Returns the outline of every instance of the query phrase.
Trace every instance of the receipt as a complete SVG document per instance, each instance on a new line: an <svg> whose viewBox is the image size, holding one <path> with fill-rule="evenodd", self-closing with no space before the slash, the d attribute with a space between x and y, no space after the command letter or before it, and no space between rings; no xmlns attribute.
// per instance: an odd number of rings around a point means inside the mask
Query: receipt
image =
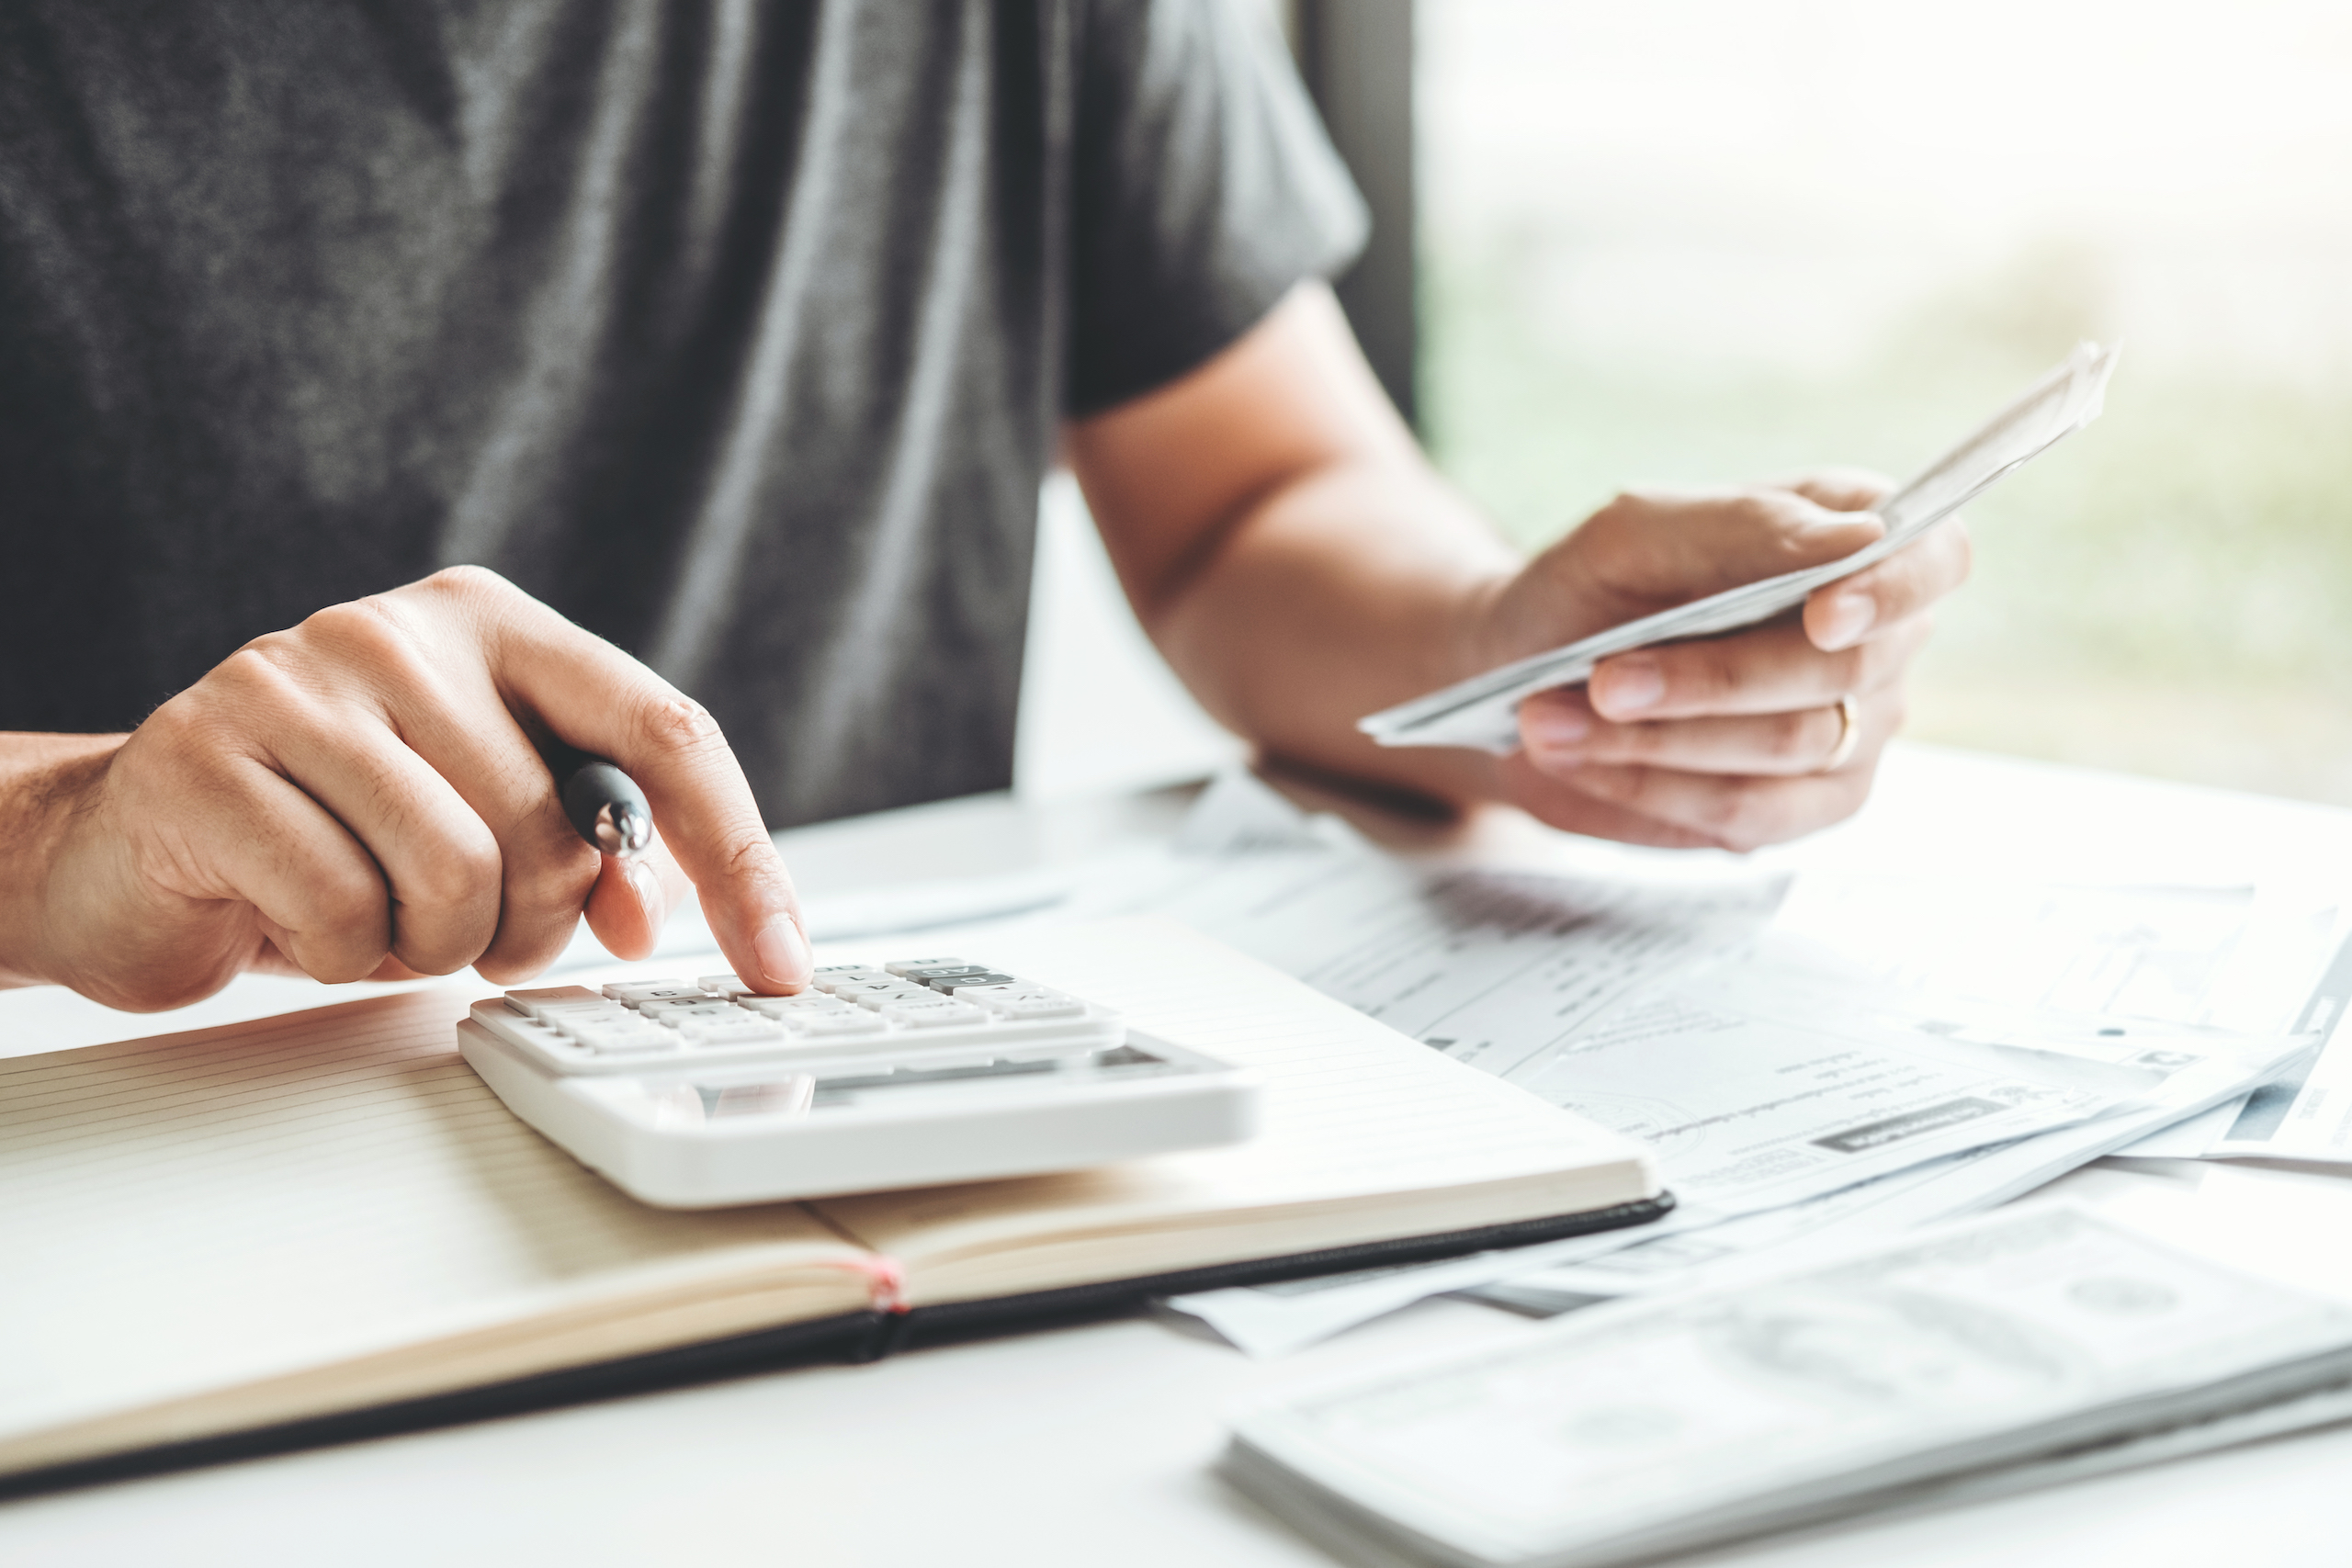
<svg viewBox="0 0 2352 1568"><path fill-rule="evenodd" d="M2228 1103L2309 1051L2299 1036L2251 1036L2187 1032L2132 1035L2102 1053L2081 1042L2088 1059L2143 1066L2157 1082L2105 1117L2035 1135L1952 1154L1791 1205L1702 1226L1688 1213L1681 1227L1631 1235L1618 1250L1591 1249L1577 1259L1532 1259L1529 1270L1504 1275L1494 1287L1467 1287L1506 1305L1541 1313L1569 1309L1597 1298L1692 1288L1747 1272L1762 1258L1788 1261L1989 1208L2022 1195L2105 1154L2132 1147L2152 1131L2217 1100Z"/></svg>
<svg viewBox="0 0 2352 1568"><path fill-rule="evenodd" d="M1608 629L1569 645L1512 663L1361 719L1358 728L1385 746L1466 746L1505 754L1518 748L1517 705L1537 692L1586 681L1599 660L1649 644L1713 636L1758 624L1800 604L1815 589L1856 572L1905 547L1936 523L2098 415L2118 350L2084 342L2069 358L1876 509L1887 528L1878 542L1839 560L1749 583Z"/></svg>
<svg viewBox="0 0 2352 1568"><path fill-rule="evenodd" d="M2082 1122L2112 1111L2161 1079L2106 1064L2086 1065L1936 1032L1817 998L1814 1008L1781 1010L1785 974L1733 964L1652 987L1577 1035L1502 1076L1540 1097L1645 1142L1657 1151L1668 1185L1685 1205L1724 1216L1781 1207L1953 1154Z"/></svg>

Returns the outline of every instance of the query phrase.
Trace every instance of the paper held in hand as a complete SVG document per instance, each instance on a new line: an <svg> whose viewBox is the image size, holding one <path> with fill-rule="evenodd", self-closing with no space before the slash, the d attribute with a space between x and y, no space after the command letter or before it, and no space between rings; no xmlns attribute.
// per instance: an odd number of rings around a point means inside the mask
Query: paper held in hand
<svg viewBox="0 0 2352 1568"><path fill-rule="evenodd" d="M1518 748L1517 705L1538 692L1586 681L1600 659L1653 644L1719 635L1762 622L1801 604L1811 592L1892 555L2007 475L2098 416L2118 350L2086 342L2029 390L1877 508L1887 527L1880 541L1838 560L1753 582L1622 625L1562 648L1535 655L1361 719L1357 728L1385 746L1468 746L1505 754Z"/></svg>

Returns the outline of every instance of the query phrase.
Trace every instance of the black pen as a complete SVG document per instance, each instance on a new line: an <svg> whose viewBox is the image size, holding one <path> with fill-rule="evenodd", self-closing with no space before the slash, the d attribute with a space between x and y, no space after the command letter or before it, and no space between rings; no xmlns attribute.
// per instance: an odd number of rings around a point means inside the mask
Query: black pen
<svg viewBox="0 0 2352 1568"><path fill-rule="evenodd" d="M561 773L560 796L567 818L584 840L604 853L627 861L641 856L651 844L653 826L649 805L638 784L616 765L604 760L571 753L578 762L566 775Z"/></svg>

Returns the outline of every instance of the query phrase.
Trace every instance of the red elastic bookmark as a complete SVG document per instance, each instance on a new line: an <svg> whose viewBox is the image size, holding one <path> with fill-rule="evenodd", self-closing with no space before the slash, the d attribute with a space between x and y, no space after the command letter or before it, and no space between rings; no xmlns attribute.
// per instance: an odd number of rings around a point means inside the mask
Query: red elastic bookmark
<svg viewBox="0 0 2352 1568"><path fill-rule="evenodd" d="M864 1276L867 1285L870 1310L886 1314L904 1314L911 1309L907 1296L904 1268L896 1258L881 1254L868 1254L854 1260L842 1260L840 1266Z"/></svg>

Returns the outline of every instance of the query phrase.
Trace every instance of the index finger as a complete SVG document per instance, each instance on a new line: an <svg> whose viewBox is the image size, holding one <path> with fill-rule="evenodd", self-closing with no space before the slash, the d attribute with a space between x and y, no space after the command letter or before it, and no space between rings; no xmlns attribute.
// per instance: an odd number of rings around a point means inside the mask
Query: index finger
<svg viewBox="0 0 2352 1568"><path fill-rule="evenodd" d="M1970 572L1973 550L1963 521L1956 515L1942 520L1902 550L1852 576L1826 585L1811 594L1802 614L1806 633L1815 646L1828 652L1853 647L1875 632L1909 618L1962 584Z"/></svg>
<svg viewBox="0 0 2352 1568"><path fill-rule="evenodd" d="M792 881L769 836L740 764L712 716L639 660L511 587L517 612L498 618L491 641L492 672L509 704L537 717L564 742L614 761L643 788L666 846L695 886L718 943L744 982L777 994L797 990L811 977L813 961Z"/></svg>

